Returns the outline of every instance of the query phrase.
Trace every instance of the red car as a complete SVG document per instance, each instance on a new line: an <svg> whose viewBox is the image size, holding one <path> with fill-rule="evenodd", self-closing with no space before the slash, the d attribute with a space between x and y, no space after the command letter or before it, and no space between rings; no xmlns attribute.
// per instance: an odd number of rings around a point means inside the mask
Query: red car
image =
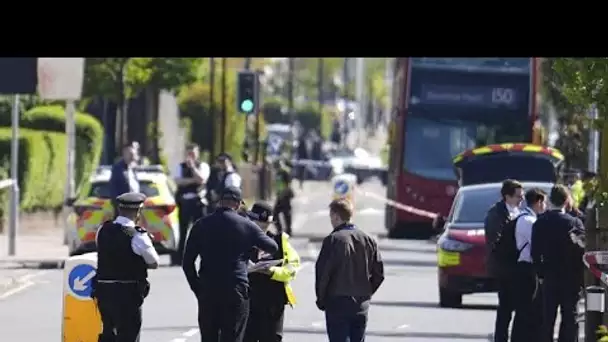
<svg viewBox="0 0 608 342"><path fill-rule="evenodd" d="M486 272L486 254L484 230L484 222L487 211L494 203L500 199L500 190L503 183L490 183L484 184L464 186L459 189L456 195L449 215L446 219L443 232L437 242L438 280L440 303L440 307L461 307L463 294L469 294L487 292L493 292L497 290L495 280L489 277ZM553 183L523 182L524 189L540 188L549 193Z"/></svg>

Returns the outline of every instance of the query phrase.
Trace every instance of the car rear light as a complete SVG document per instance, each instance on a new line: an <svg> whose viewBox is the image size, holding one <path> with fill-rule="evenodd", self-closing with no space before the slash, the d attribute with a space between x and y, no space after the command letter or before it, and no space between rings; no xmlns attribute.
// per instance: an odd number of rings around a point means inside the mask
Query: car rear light
<svg viewBox="0 0 608 342"><path fill-rule="evenodd" d="M160 216L165 216L170 214L175 210L176 206L177 205L170 204L172 205L164 205L160 206L148 207L148 208L153 210Z"/></svg>
<svg viewBox="0 0 608 342"><path fill-rule="evenodd" d="M86 212L91 211L100 210L101 208L94 206L75 206L74 208L74 212L79 216L81 216Z"/></svg>
<svg viewBox="0 0 608 342"><path fill-rule="evenodd" d="M445 237L441 237L438 242L438 247L446 251L455 252L463 252L468 250L474 246L472 244L463 242Z"/></svg>

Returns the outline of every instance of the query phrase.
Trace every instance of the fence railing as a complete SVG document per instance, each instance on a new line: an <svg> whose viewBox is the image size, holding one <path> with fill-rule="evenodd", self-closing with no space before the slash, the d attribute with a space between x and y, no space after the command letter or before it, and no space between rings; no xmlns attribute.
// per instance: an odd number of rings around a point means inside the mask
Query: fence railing
<svg viewBox="0 0 608 342"><path fill-rule="evenodd" d="M19 190L18 183L13 179L5 179L0 181L0 190L11 188L10 195L9 222L9 225L7 233L8 249L8 255L13 257L16 253L16 240L19 223L18 211L19 201Z"/></svg>

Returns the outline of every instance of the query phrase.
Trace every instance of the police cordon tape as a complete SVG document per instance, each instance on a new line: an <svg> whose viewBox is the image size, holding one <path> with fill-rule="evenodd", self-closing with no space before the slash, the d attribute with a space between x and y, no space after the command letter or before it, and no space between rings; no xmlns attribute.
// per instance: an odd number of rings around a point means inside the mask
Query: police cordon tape
<svg viewBox="0 0 608 342"><path fill-rule="evenodd" d="M436 219L438 216L438 214L434 213L421 209L399 203L397 202L367 191L357 189L356 191L364 196L376 199L381 201L388 205L392 206L398 209L409 212L416 215L432 219Z"/></svg>
<svg viewBox="0 0 608 342"><path fill-rule="evenodd" d="M594 276L607 286L608 284L608 274L601 270L597 265L608 265L608 251L593 251L584 253L583 257L583 261L585 265Z"/></svg>

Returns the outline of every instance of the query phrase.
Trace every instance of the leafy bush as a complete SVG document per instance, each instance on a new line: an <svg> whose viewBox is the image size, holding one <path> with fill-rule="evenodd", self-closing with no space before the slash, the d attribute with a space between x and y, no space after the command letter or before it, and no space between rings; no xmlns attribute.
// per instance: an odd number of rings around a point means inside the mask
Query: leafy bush
<svg viewBox="0 0 608 342"><path fill-rule="evenodd" d="M20 152L18 177L21 195L21 209L27 212L42 209L53 209L62 205L66 171L66 154L67 140L65 134L53 132L20 129L19 144ZM10 165L12 131L8 128L0 128L0 164L3 168ZM8 170L2 170L0 173L8 174Z"/></svg>
<svg viewBox="0 0 608 342"><path fill-rule="evenodd" d="M75 175L77 188L87 187L89 175L97 166L101 155L103 140L103 129L100 123L92 116L85 113L77 112L75 116L76 126L76 155L75 166L76 170ZM21 126L30 129L58 132L65 133L65 109L61 106L41 106L35 107L24 113L21 118ZM1 122L0 126L4 126Z"/></svg>

